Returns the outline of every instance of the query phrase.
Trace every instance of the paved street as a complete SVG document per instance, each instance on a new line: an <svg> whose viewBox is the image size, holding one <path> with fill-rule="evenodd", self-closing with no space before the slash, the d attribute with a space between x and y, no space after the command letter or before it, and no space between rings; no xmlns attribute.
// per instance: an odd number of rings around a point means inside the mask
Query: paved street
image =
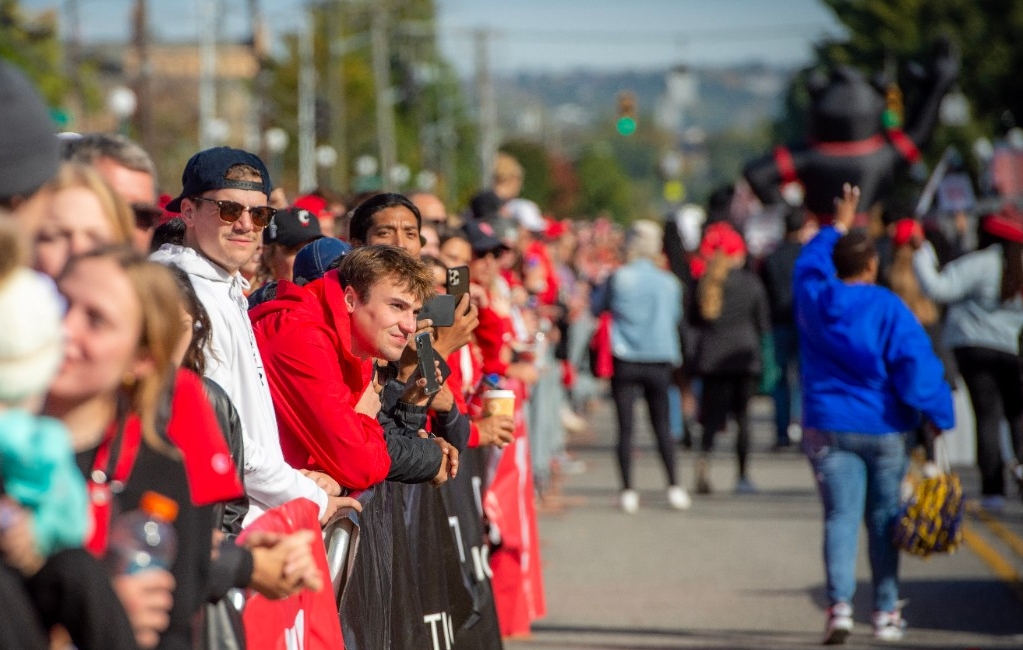
<svg viewBox="0 0 1023 650"><path fill-rule="evenodd" d="M561 513L541 514L539 523L549 615L535 624L531 638L507 641L509 650L561 650L647 648L789 649L819 645L824 622L823 569L819 551L822 527L820 504L805 460L797 452L770 452L769 403L757 401L751 477L761 491L754 495L733 495L734 473L733 436L720 437L712 471L715 494L695 498L692 510L677 513L667 508L663 477L643 412L639 420L636 477L642 500L640 512L632 517L619 512L616 503L618 480L613 461L613 412L606 404L591 414L592 433L572 443L571 452L587 465L585 472L567 477L562 488L569 504ZM968 543L955 554L923 561L904 554L902 562L902 595L909 600L904 612L911 628L899 647L924 649L1023 648L1023 507L1017 497L999 516L985 520L977 513L969 515ZM870 635L869 573L862 535L855 606L856 629L845 645L852 648L879 647ZM692 491L694 452L682 451L680 467L683 484ZM976 494L974 470L958 467L968 494Z"/></svg>

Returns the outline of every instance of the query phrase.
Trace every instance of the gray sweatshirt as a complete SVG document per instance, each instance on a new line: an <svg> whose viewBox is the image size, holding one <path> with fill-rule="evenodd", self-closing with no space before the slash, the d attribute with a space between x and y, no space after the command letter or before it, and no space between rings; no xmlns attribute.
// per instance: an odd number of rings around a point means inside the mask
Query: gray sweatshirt
<svg viewBox="0 0 1023 650"><path fill-rule="evenodd" d="M1004 302L1000 300L1002 269L1002 248L998 243L970 253L951 262L939 271L935 253L930 243L925 243L914 255L913 266L923 292L936 302L948 305L943 332L943 342L948 348L976 347L1018 354L1020 333L1023 328L1023 299L1018 295Z"/></svg>

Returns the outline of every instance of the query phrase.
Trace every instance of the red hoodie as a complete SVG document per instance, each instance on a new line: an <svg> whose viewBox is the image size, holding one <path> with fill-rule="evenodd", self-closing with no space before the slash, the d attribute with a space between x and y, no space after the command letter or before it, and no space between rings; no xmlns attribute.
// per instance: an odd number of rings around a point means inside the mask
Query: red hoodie
<svg viewBox="0 0 1023 650"><path fill-rule="evenodd" d="M363 490L386 479L391 463L382 429L376 419L356 412L354 408L372 377L372 361L353 355L349 316L344 306L343 292L335 269L322 278L302 287L283 281L278 284L276 299L258 305L249 312L255 336L264 364L276 414L284 458L291 466L324 472L351 490Z"/></svg>

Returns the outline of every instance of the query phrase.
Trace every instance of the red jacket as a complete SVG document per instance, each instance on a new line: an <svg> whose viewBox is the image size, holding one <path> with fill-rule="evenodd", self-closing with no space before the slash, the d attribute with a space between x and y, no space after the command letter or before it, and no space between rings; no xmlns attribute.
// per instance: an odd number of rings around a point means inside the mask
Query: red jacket
<svg viewBox="0 0 1023 650"><path fill-rule="evenodd" d="M391 462L382 428L376 419L356 412L354 408L372 377L372 361L352 354L350 323L337 273L331 270L321 279L301 287L285 281L279 282L276 299L260 304L249 312L258 346L262 356L273 401L285 460L294 467L322 471L350 489L363 490L387 478Z"/></svg>

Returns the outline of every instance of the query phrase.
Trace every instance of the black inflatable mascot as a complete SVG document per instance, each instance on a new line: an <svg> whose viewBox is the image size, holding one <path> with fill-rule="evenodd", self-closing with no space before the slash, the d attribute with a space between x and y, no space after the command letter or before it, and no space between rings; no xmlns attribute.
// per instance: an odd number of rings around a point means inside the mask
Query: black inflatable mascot
<svg viewBox="0 0 1023 650"><path fill-rule="evenodd" d="M833 199L842 195L842 185L847 182L859 185L861 192L859 211L861 215L889 195L899 167L919 162L921 148L933 133L942 99L958 77L960 66L959 56L948 43L942 43L928 71L915 75L921 84L918 101L906 112L905 129L885 127L882 119L886 108L886 82L880 78L870 81L854 68L839 67L828 76L815 74L807 83L811 99L808 143L797 147L777 146L772 154L748 164L743 173L758 198L766 205L783 202L781 188L791 182L800 182L804 189L804 206L823 223L830 223L833 213Z"/></svg>

